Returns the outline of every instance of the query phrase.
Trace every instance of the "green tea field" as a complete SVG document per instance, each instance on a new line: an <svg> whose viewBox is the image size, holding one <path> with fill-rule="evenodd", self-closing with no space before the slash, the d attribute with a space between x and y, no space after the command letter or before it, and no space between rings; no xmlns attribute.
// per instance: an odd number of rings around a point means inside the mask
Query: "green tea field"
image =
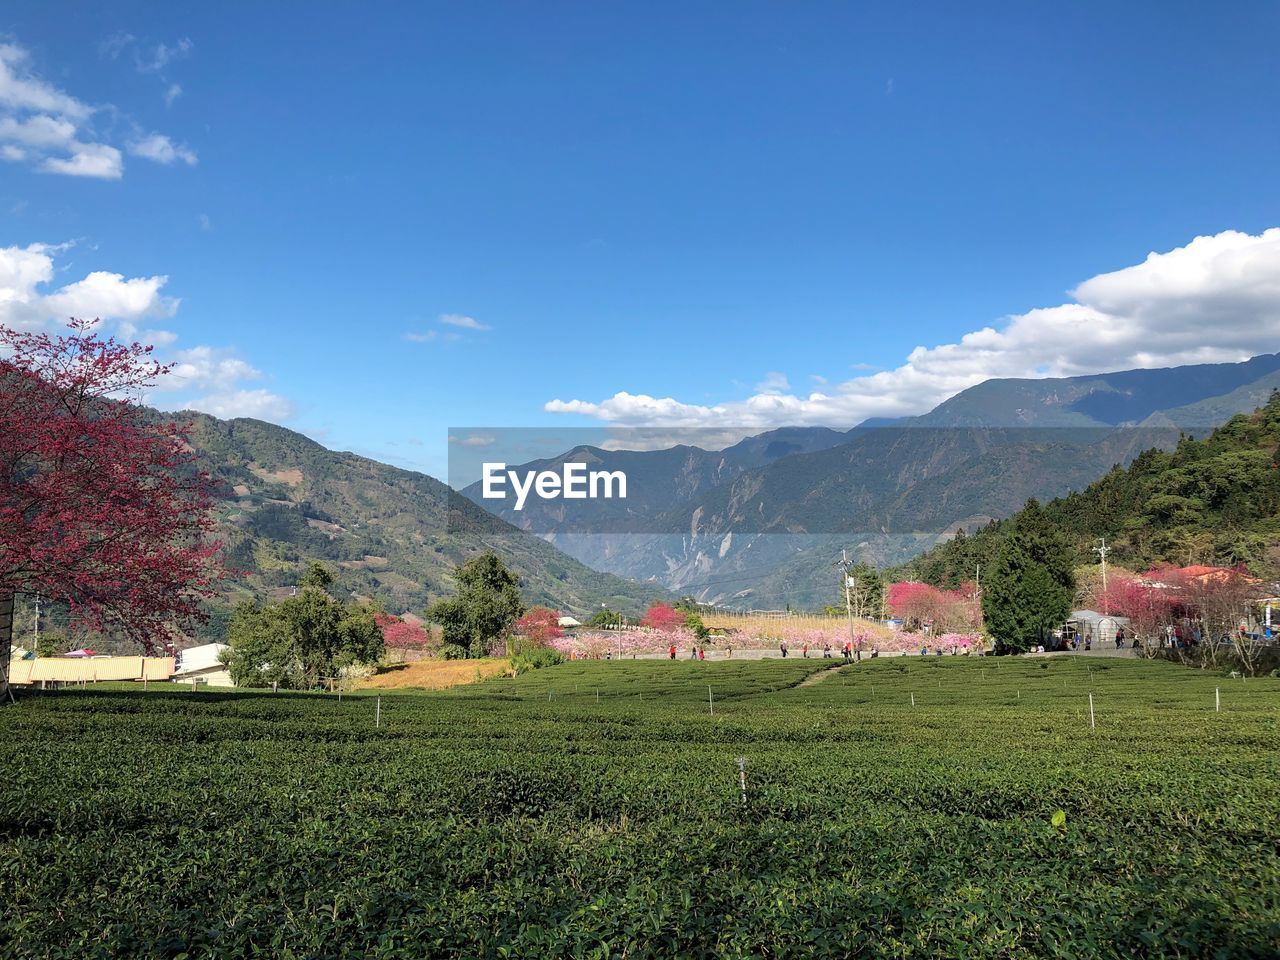
<svg viewBox="0 0 1280 960"><path fill-rule="evenodd" d="M824 661L574 663L434 693L353 696L91 690L29 695L0 712L0 955L55 958L180 957L1274 957L1280 954L1280 680L1235 680L1164 663L1111 660L951 658L885 658L820 675Z"/></svg>

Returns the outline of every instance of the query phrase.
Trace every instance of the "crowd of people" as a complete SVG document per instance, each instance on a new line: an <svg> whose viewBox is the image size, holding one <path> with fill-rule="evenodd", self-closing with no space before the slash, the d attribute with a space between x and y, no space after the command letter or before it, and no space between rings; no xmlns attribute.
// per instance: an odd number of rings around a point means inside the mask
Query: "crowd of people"
<svg viewBox="0 0 1280 960"><path fill-rule="evenodd" d="M843 659L847 663L862 659L862 640L846 640L840 646L840 653ZM822 659L829 659L833 657L833 644L827 639L822 646ZM790 652L789 642L783 638L779 643L779 650L782 657L787 658ZM803 658L809 658L811 653L811 647L808 642L804 642L801 649ZM879 651L874 645L869 652L869 657L879 657Z"/></svg>

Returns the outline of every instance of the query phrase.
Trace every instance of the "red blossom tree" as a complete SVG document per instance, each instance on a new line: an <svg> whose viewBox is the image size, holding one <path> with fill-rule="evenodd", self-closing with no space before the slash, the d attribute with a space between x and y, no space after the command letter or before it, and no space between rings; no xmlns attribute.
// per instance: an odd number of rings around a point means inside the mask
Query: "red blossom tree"
<svg viewBox="0 0 1280 960"><path fill-rule="evenodd" d="M935 633L976 629L980 623L980 612L975 599L972 585L967 584L956 590L945 590L920 582L908 581L889 584L886 602L891 612L902 619L908 628L917 628L927 623L932 625Z"/></svg>
<svg viewBox="0 0 1280 960"><path fill-rule="evenodd" d="M141 644L148 654L163 648L177 631L204 619L200 606L222 571L216 559L221 544L213 542L209 477L197 468L187 437L189 427L162 421L135 401L170 369L151 358L151 346L122 344L93 332L96 321L71 320L67 334L20 332L0 326L0 665L6 690L14 595L37 594L68 603L77 622L95 630L114 627Z"/></svg>
<svg viewBox="0 0 1280 960"><path fill-rule="evenodd" d="M640 622L644 626L664 633L668 633L686 626L686 615L668 604L659 602L652 604Z"/></svg>
<svg viewBox="0 0 1280 960"><path fill-rule="evenodd" d="M1132 633L1143 640L1145 650L1149 653L1154 651L1158 645L1150 642L1160 634L1170 619L1179 599L1176 589L1158 579L1154 570L1145 578L1127 575L1111 576L1105 596L1107 612L1130 619Z"/></svg>
<svg viewBox="0 0 1280 960"><path fill-rule="evenodd" d="M564 631L559 622L559 613L544 606L535 606L527 611L523 616L516 621L514 628L516 633L528 639L539 646L545 646L564 635Z"/></svg>
<svg viewBox="0 0 1280 960"><path fill-rule="evenodd" d="M412 623L400 617L379 612L374 617L375 622L382 632L386 648L390 650L411 651L422 651L431 646L433 641L432 634L419 623Z"/></svg>

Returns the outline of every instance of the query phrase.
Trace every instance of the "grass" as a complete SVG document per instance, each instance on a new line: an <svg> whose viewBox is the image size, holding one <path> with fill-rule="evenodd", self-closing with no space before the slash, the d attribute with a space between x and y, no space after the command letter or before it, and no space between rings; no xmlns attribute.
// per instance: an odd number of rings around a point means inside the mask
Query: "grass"
<svg viewBox="0 0 1280 960"><path fill-rule="evenodd" d="M27 698L0 713L0 752L11 774L0 788L0 954L47 957L230 956L932 957L1275 957L1280 939L1280 680L1233 680L1165 663L1057 658L1007 660L945 657L868 660L801 686L826 661L580 662L431 693L383 698L378 728L373 697L252 693L69 691Z"/></svg>

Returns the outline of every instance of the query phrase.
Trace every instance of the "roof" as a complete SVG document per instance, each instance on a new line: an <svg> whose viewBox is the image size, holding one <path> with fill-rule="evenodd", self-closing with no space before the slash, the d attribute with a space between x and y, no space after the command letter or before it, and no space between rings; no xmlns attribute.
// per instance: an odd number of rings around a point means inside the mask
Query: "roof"
<svg viewBox="0 0 1280 960"><path fill-rule="evenodd" d="M1210 581L1217 582L1232 579L1238 577L1249 583L1255 583L1259 582L1256 578L1237 568L1205 565L1192 565L1179 568L1174 568L1174 572L1188 579L1200 581Z"/></svg>
<svg viewBox="0 0 1280 960"><path fill-rule="evenodd" d="M228 644L218 643L210 643L184 649L178 652L176 675L188 674L213 668L218 668L223 666L219 658L223 651L229 649Z"/></svg>
<svg viewBox="0 0 1280 960"><path fill-rule="evenodd" d="M1068 623L1074 621L1095 623L1105 619L1117 622L1129 623L1129 618L1121 616L1101 613L1096 611L1085 609L1072 611L1068 619Z"/></svg>
<svg viewBox="0 0 1280 960"><path fill-rule="evenodd" d="M558 625L562 627L576 627L582 625L580 621L571 616L563 616L558 618Z"/></svg>

